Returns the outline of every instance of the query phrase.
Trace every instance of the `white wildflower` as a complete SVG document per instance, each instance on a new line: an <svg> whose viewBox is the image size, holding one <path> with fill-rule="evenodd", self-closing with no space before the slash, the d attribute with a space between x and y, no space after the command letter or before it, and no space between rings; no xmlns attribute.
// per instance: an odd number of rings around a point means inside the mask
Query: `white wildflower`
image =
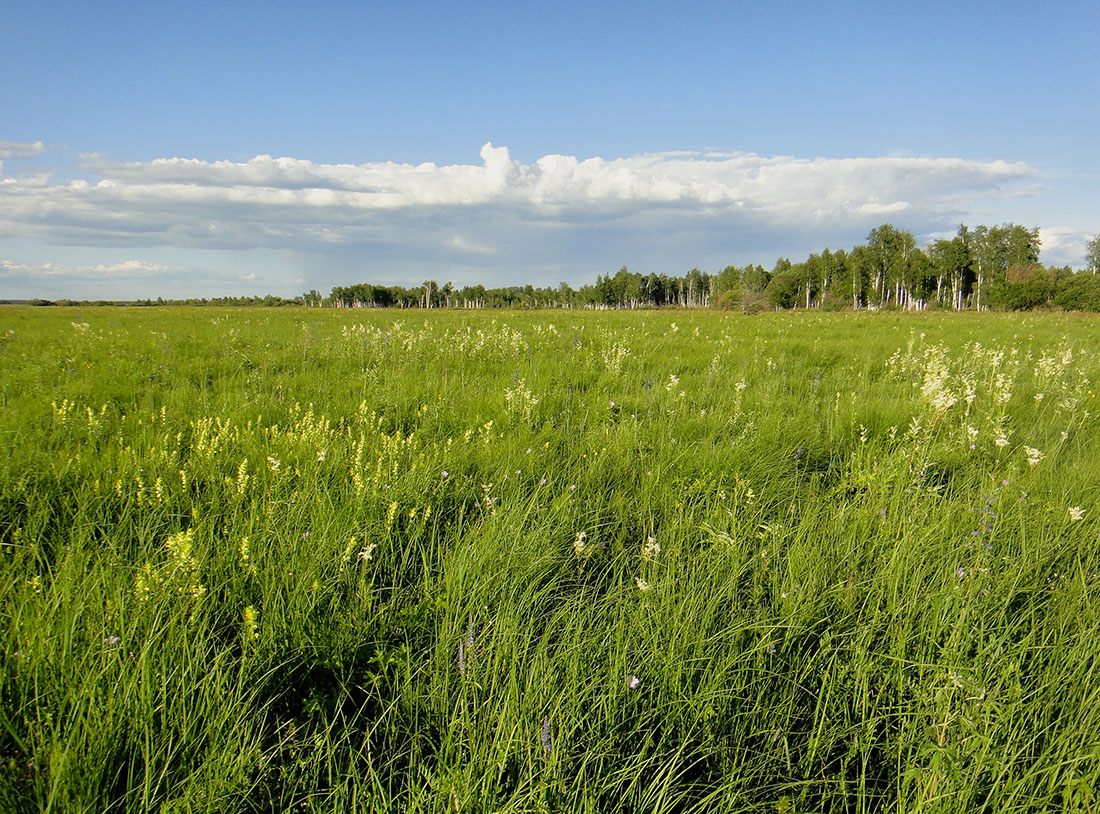
<svg viewBox="0 0 1100 814"><path fill-rule="evenodd" d="M965 400L968 407L973 403L976 397L976 392L974 386L971 382L964 380L964 386L965 390L964 395Z"/></svg>
<svg viewBox="0 0 1100 814"><path fill-rule="evenodd" d="M585 556L588 549L586 544L587 534L583 530L577 533L573 546L576 556L581 557Z"/></svg>

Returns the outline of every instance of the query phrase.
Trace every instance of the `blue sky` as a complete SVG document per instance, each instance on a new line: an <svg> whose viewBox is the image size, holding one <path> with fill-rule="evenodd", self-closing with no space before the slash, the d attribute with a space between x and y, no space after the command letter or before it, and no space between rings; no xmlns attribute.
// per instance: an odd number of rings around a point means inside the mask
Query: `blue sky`
<svg viewBox="0 0 1100 814"><path fill-rule="evenodd" d="M1042 228L1044 263L1081 266L1085 241L1100 230L1099 72L1100 12L1092 3L783 3L313 3L51 3L7 8L0 60L0 297L145 297L298 292L363 281L413 285L429 277L458 283L579 285L623 265L648 273L802 259L813 250L851 247L883 221L914 231L921 243L952 232L958 224L1015 222Z"/></svg>

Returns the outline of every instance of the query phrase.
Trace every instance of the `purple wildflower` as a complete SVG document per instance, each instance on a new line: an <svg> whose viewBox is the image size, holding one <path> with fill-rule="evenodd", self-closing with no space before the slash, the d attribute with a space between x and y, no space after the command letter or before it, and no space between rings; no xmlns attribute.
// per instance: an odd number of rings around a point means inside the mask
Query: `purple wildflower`
<svg viewBox="0 0 1100 814"><path fill-rule="evenodd" d="M546 753L549 754L552 748L551 733L551 726L548 716L543 716L540 734L540 741Z"/></svg>

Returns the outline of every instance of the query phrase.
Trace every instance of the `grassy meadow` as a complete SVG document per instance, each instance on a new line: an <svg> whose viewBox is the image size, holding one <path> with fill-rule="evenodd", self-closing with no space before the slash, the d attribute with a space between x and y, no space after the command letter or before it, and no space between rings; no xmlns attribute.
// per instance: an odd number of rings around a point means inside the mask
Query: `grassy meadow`
<svg viewBox="0 0 1100 814"><path fill-rule="evenodd" d="M1010 812L1091 812L1100 809L1100 402L1100 320L1066 315L767 314L750 318L703 311L474 313L436 311L6 308L0 311L0 670L0 810L14 812Z"/></svg>

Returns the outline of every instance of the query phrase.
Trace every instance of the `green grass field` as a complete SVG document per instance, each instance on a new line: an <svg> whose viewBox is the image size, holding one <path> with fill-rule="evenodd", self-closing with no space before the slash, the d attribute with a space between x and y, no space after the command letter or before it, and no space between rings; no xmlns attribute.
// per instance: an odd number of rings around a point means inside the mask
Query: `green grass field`
<svg viewBox="0 0 1100 814"><path fill-rule="evenodd" d="M1100 505L1100 320L1062 315L724 315L713 312L481 313L286 310L5 308L0 313L0 565L3 654L0 711L0 811L415 812L1091 812L1100 809Z"/></svg>

